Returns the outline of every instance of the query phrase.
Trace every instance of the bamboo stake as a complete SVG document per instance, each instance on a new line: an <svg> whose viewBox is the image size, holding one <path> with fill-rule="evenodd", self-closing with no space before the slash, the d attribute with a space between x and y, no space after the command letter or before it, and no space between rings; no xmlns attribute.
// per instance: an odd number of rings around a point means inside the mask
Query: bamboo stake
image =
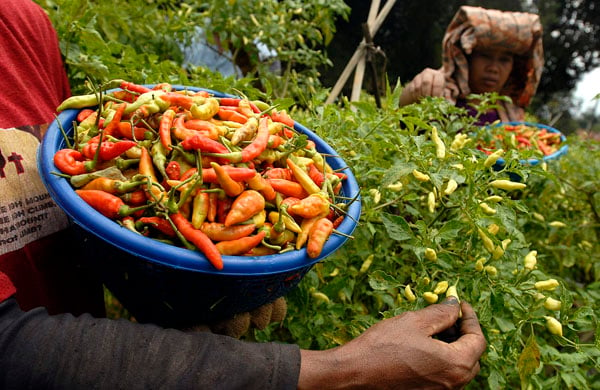
<svg viewBox="0 0 600 390"><path fill-rule="evenodd" d="M350 75L357 64L359 59L365 55L365 40L363 39L343 71L340 77L334 86L327 99L325 104L329 104L333 103L341 91L344 85L350 76ZM381 11L378 15L373 25L369 27L371 36L373 37L381 26L389 13L396 0L388 0Z"/></svg>
<svg viewBox="0 0 600 390"><path fill-rule="evenodd" d="M354 76L354 80L351 97L351 101L358 101L360 96L361 91L364 78L364 74L366 65L366 56L363 54L360 58L357 64ZM380 4L380 0L373 0L370 8L367 20L367 25L370 27L374 22L377 16Z"/></svg>

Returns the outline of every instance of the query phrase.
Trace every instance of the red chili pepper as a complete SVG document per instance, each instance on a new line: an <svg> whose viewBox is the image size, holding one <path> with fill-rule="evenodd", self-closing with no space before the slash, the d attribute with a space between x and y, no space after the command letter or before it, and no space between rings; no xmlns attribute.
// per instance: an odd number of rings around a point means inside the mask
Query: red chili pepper
<svg viewBox="0 0 600 390"><path fill-rule="evenodd" d="M176 161L172 161L167 164L165 171L168 178L172 180L179 180L181 176L181 169L180 164Z"/></svg>
<svg viewBox="0 0 600 390"><path fill-rule="evenodd" d="M320 255L325 243L333 231L333 224L328 218L322 218L314 224L310 230L308 239L307 248L306 248L308 256L311 258L316 258Z"/></svg>
<svg viewBox="0 0 600 390"><path fill-rule="evenodd" d="M128 103L132 103L137 97L137 95L135 95L127 91L123 90L119 90L117 91L111 92L111 95L116 98L120 100Z"/></svg>
<svg viewBox="0 0 600 390"><path fill-rule="evenodd" d="M152 88L152 90L161 90L166 92L170 92L172 90L172 86L170 83L164 82L163 83L159 83L155 85Z"/></svg>
<svg viewBox="0 0 600 390"><path fill-rule="evenodd" d="M137 143L133 141L129 140L124 140L116 142L103 141L100 147L99 160L104 161L108 161L115 158L119 156L131 148L137 145ZM89 159L93 159L95 155L96 151L98 147L98 137L93 137L95 138L90 139L86 145L82 149L82 154Z"/></svg>
<svg viewBox="0 0 600 390"><path fill-rule="evenodd" d="M531 143L529 139L523 136L516 136L515 138L518 142L523 144L527 146L531 146Z"/></svg>
<svg viewBox="0 0 600 390"><path fill-rule="evenodd" d="M114 134L117 138L124 138L132 140L134 139L141 140L145 139L145 135L148 129L141 127L135 126L132 132L132 126L130 122L125 122L123 121L118 123L117 128Z"/></svg>
<svg viewBox="0 0 600 390"><path fill-rule="evenodd" d="M122 199L117 196L104 191L96 190L80 190L75 191L86 203L105 216L111 219L115 219L129 215L141 209L137 207L133 208L125 204ZM144 208L147 206L142 206L140 207Z"/></svg>
<svg viewBox="0 0 600 390"><path fill-rule="evenodd" d="M136 222L136 226L139 230L141 226L149 225L157 230L170 237L175 237L176 233L169 221L164 218L156 216L151 217L145 217L139 218Z"/></svg>
<svg viewBox="0 0 600 390"><path fill-rule="evenodd" d="M280 208L282 206L287 206L287 210L289 211L290 207L300 202L301 200L301 199L293 197L290 196L283 199L280 204Z"/></svg>
<svg viewBox="0 0 600 390"><path fill-rule="evenodd" d="M336 229L340 226L344 219L344 216L342 215L340 215L332 221L333 225L333 228Z"/></svg>
<svg viewBox="0 0 600 390"><path fill-rule="evenodd" d="M257 133L252 142L241 151L226 153L218 153L210 154L210 156L225 159L234 163L249 162L259 156L262 152L266 150L269 137L268 121L268 117L261 118Z"/></svg>
<svg viewBox="0 0 600 390"><path fill-rule="evenodd" d="M260 155L267 147L269 136L268 119L265 117L261 118L256 136L252 142L242 150L242 162L247 162L252 160Z"/></svg>
<svg viewBox="0 0 600 390"><path fill-rule="evenodd" d="M220 106L229 106L235 108L239 108L239 106L242 101L250 107L253 113L260 113L261 111L254 103L245 99L235 98L219 98L218 101L219 99Z"/></svg>
<svg viewBox="0 0 600 390"><path fill-rule="evenodd" d="M95 113L97 111L90 109L82 109L77 115L76 119L79 123L82 122L91 115Z"/></svg>
<svg viewBox="0 0 600 390"><path fill-rule="evenodd" d="M202 131L209 138L215 140L219 139L219 131L217 127L214 123L205 120L197 119L191 119L184 122L184 126L189 129L193 130Z"/></svg>
<svg viewBox="0 0 600 390"><path fill-rule="evenodd" d="M212 222L204 222L200 228L208 237L214 241L228 241L237 239L248 236L253 233L256 227L254 224L227 226L222 223Z"/></svg>
<svg viewBox="0 0 600 390"><path fill-rule="evenodd" d="M292 173L290 169L288 168L273 168L265 171L264 176L269 179L279 179L292 180Z"/></svg>
<svg viewBox="0 0 600 390"><path fill-rule="evenodd" d="M230 255L234 256L238 255L242 255L248 252L255 247L259 245L266 235L266 231L260 231L255 235L241 238L234 240L217 242L216 246L219 252L224 255Z"/></svg>
<svg viewBox="0 0 600 390"><path fill-rule="evenodd" d="M221 165L221 166L233 180L240 182L249 180L255 176L256 172L254 169L241 167L236 167L229 165ZM217 176L213 168L202 168L202 177L204 183L218 183ZM180 180L183 181L187 179L197 172L196 168L190 168L181 176Z"/></svg>
<svg viewBox="0 0 600 390"><path fill-rule="evenodd" d="M274 190L282 194L287 197L289 196L301 199L305 198L308 194L301 185L297 182L292 181L284 179L266 179L270 183Z"/></svg>
<svg viewBox="0 0 600 390"><path fill-rule="evenodd" d="M340 179L345 180L347 179L347 174L340 172L334 172L333 174L339 177Z"/></svg>
<svg viewBox="0 0 600 390"><path fill-rule="evenodd" d="M323 173L314 165L316 164L309 164L308 171L309 176L318 187L321 188L325 179L325 177Z"/></svg>
<svg viewBox="0 0 600 390"><path fill-rule="evenodd" d="M135 84L131 82L126 81L122 81L124 82L121 82L120 87L121 89L125 90L142 94L151 91L152 89L146 87L141 85Z"/></svg>
<svg viewBox="0 0 600 390"><path fill-rule="evenodd" d="M132 192L131 192L120 195L120 198L127 204L133 206L139 206L147 203L147 199L146 194L144 190L137 190Z"/></svg>
<svg viewBox="0 0 600 390"><path fill-rule="evenodd" d="M552 149L542 140L537 139L537 144L539 148L545 156L552 154Z"/></svg>
<svg viewBox="0 0 600 390"><path fill-rule="evenodd" d="M199 229L195 229L192 225L184 216L179 213L169 215L180 234L200 250L214 267L219 270L223 269L223 262L221 254L215 245L208 236Z"/></svg>
<svg viewBox="0 0 600 390"><path fill-rule="evenodd" d="M271 134L269 135L268 146L269 148L274 149L278 148L280 146L285 143L285 140L280 136L275 134Z"/></svg>
<svg viewBox="0 0 600 390"><path fill-rule="evenodd" d="M103 129L104 136L113 135L118 131L118 125L121 121L122 116L126 106L125 102L117 106L115 113L113 117L107 126Z"/></svg>
<svg viewBox="0 0 600 390"><path fill-rule="evenodd" d="M231 98L223 97L225 98L220 98L218 99L221 106L232 106L236 107L238 106L241 99L239 98Z"/></svg>
<svg viewBox="0 0 600 390"><path fill-rule="evenodd" d="M184 124L186 119L185 115L179 115L174 119L172 126L172 133L178 140L183 140L194 135L198 133L197 131L186 128Z"/></svg>
<svg viewBox="0 0 600 390"><path fill-rule="evenodd" d="M206 219L210 222L215 222L216 218L217 210L218 198L218 194L213 192L214 193L209 193L209 197L208 208Z"/></svg>
<svg viewBox="0 0 600 390"><path fill-rule="evenodd" d="M84 161L85 157L82 153L76 150L68 148L63 149L55 153L53 160L56 167L62 172L69 175L74 175L83 174L87 172Z"/></svg>
<svg viewBox="0 0 600 390"><path fill-rule="evenodd" d="M201 150L202 152L217 153L229 153L229 150L221 143L196 132L193 136L185 138L181 143L181 146L186 150Z"/></svg>
<svg viewBox="0 0 600 390"><path fill-rule="evenodd" d="M217 203L217 212L216 221L222 224L225 220L227 215L231 208L232 203L232 199L228 197L224 197L223 199L219 199Z"/></svg>
<svg viewBox="0 0 600 390"><path fill-rule="evenodd" d="M231 226L246 221L265 209L265 201L263 196L255 190L245 190L234 200L230 210L224 222L225 226Z"/></svg>
<svg viewBox="0 0 600 390"><path fill-rule="evenodd" d="M174 110L168 108L163 114L160 120L159 125L159 137L162 144L168 151L172 150L171 142L171 129L176 114Z"/></svg>
<svg viewBox="0 0 600 390"><path fill-rule="evenodd" d="M274 122L280 122L288 126L293 128L295 123L293 119L291 119L285 110L280 111L276 111L274 110L272 111L271 112L271 117Z"/></svg>
<svg viewBox="0 0 600 390"><path fill-rule="evenodd" d="M225 109L227 108L220 107L218 113L219 118L223 120L226 120L235 122L243 124L248 120L248 117L242 114L241 114L235 110Z"/></svg>
<svg viewBox="0 0 600 390"><path fill-rule="evenodd" d="M159 97L163 100L170 103L173 106L184 108L185 110L189 110L194 102L192 97L188 95L183 94L174 92L170 92L162 95Z"/></svg>

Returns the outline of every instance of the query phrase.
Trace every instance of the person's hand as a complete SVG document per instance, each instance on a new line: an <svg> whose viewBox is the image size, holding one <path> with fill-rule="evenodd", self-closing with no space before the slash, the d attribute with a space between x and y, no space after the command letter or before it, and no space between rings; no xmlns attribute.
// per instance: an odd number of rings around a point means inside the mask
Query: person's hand
<svg viewBox="0 0 600 390"><path fill-rule="evenodd" d="M386 389L390 388L415 389L437 389L462 388L476 376L480 368L478 360L486 348L486 343L475 313L469 304L463 302L460 307L455 298L450 298L442 303L429 306L422 310L404 313L396 317L384 320L374 325L357 338L339 347L325 351L301 351L301 369L298 388L363 388ZM452 329L456 325L458 329L457 340L450 342L442 341L439 335ZM462 308L462 318L459 319L460 308Z"/></svg>
<svg viewBox="0 0 600 390"><path fill-rule="evenodd" d="M429 68L425 68L422 72L415 76L413 80L406 85L403 90L399 102L400 106L408 105L417 101L424 97L431 96L436 97L443 96L445 81L443 71Z"/></svg>

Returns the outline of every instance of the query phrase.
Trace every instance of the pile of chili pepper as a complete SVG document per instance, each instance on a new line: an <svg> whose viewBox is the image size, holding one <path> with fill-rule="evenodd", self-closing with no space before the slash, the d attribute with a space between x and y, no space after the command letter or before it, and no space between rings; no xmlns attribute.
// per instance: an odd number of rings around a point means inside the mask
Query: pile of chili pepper
<svg viewBox="0 0 600 390"><path fill-rule="evenodd" d="M490 133L484 140L480 140L478 148L488 154L490 154L496 150L500 149L507 150L511 149L528 150L534 150L540 152L544 157L553 154L560 148L561 138L561 133L548 130L549 129L523 124L502 124L488 128Z"/></svg>
<svg viewBox="0 0 600 390"><path fill-rule="evenodd" d="M345 174L333 170L311 140L294 130L294 120L283 110L279 111L265 103L244 98L216 97L205 91L176 90L169 83L161 83L151 88L122 80L114 80L95 93L67 98L56 110L79 109L71 138L64 135L67 146L54 154L54 164L83 200L100 213L136 233L177 246L200 251L215 268L223 269L222 255L260 256L305 248L309 257L318 258L330 234L343 234L335 230L346 216L345 211L351 201L340 194Z"/></svg>

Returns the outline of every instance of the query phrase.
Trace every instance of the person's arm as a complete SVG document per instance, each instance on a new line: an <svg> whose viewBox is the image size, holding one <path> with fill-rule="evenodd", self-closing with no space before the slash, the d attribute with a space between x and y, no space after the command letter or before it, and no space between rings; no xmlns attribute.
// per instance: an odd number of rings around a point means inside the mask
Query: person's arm
<svg viewBox="0 0 600 390"><path fill-rule="evenodd" d="M455 298L439 303L418 311L410 312L377 323L355 339L342 346L326 351L315 351L301 350L301 366L298 389L319 389L324 390L361 388L384 389L394 388L409 389L425 388L434 389L462 388L476 376L480 368L478 360L486 348L486 342L479 325L476 315L469 304L464 303L460 306ZM448 342L432 337L452 328L458 320L460 334L456 341ZM459 307L462 308L463 317L459 321Z"/></svg>
<svg viewBox="0 0 600 390"><path fill-rule="evenodd" d="M419 101L421 98L429 96L443 96L445 79L442 71L429 68L426 68L404 87L399 100L399 105L404 106Z"/></svg>
<svg viewBox="0 0 600 390"><path fill-rule="evenodd" d="M123 320L96 319L88 315L77 317L70 315L49 316L42 308L25 312L21 311L14 299L10 298L0 304L0 388L90 389L193 388L228 389L232 388L249 389L296 389L300 363L299 347L293 345L270 343L247 343L230 337L204 332L188 333L172 329L165 329L152 325L142 325Z"/></svg>

